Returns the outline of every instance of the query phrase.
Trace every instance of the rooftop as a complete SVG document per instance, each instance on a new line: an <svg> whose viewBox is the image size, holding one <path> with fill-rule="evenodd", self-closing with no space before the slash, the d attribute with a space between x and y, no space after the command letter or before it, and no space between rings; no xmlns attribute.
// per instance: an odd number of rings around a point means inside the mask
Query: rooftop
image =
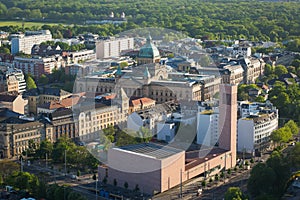
<svg viewBox="0 0 300 200"><path fill-rule="evenodd" d="M123 150L131 152L148 156L158 159L163 159L184 151L176 148L175 148L154 143L140 143L142 144L137 144L114 148L117 149Z"/></svg>

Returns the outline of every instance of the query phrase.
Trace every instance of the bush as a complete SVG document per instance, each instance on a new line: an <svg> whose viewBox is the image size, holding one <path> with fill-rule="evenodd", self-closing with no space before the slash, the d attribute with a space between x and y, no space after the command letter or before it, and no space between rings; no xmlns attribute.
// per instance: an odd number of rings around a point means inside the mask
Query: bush
<svg viewBox="0 0 300 200"><path fill-rule="evenodd" d="M126 181L124 184L124 188L127 189L128 189L128 183Z"/></svg>
<svg viewBox="0 0 300 200"><path fill-rule="evenodd" d="M135 190L136 191L138 192L140 189L139 190L139 185L137 184L136 183Z"/></svg>
<svg viewBox="0 0 300 200"><path fill-rule="evenodd" d="M206 181L204 179L201 184L203 188L204 187L206 186Z"/></svg>
<svg viewBox="0 0 300 200"><path fill-rule="evenodd" d="M252 158L251 157L250 163L254 164L252 163L254 163L254 159Z"/></svg>
<svg viewBox="0 0 300 200"><path fill-rule="evenodd" d="M215 174L215 179L214 177L215 181L217 181L219 180L219 178L218 174Z"/></svg>

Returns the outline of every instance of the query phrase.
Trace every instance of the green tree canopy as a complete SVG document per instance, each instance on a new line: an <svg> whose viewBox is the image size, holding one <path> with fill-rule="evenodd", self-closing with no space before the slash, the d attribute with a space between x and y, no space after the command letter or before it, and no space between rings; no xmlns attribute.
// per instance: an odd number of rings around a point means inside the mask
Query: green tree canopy
<svg viewBox="0 0 300 200"><path fill-rule="evenodd" d="M245 197L242 192L240 188L236 187L232 187L228 188L228 189L225 194L225 200L246 200L249 199Z"/></svg>
<svg viewBox="0 0 300 200"><path fill-rule="evenodd" d="M283 74L287 74L288 72L287 68L285 66L281 65L277 65L277 67L276 65L274 71L275 75L277 75L279 77L283 75Z"/></svg>
<svg viewBox="0 0 300 200"><path fill-rule="evenodd" d="M37 88L36 84L34 80L31 76L27 76L26 83L27 90L33 89Z"/></svg>

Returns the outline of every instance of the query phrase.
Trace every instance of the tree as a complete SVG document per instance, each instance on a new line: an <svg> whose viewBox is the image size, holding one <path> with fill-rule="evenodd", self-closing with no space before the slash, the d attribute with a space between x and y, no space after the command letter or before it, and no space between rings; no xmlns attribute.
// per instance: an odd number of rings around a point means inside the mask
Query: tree
<svg viewBox="0 0 300 200"><path fill-rule="evenodd" d="M204 179L201 184L201 186L205 188L206 186L206 181Z"/></svg>
<svg viewBox="0 0 300 200"><path fill-rule="evenodd" d="M253 167L253 168L251 171L250 176L247 187L248 187L248 191L255 197L261 194L265 193L269 193L271 194L273 190L272 187L275 181L276 177L276 175L272 168L268 167L267 165L263 163L260 163Z"/></svg>
<svg viewBox="0 0 300 200"><path fill-rule="evenodd" d="M297 124L292 120L289 120L285 125L285 127L287 127L291 130L292 134L293 135L297 135L299 132L299 128Z"/></svg>
<svg viewBox="0 0 300 200"><path fill-rule="evenodd" d="M274 69L273 66L269 65L271 64L267 64L265 65L264 74L266 76L268 76L274 73Z"/></svg>
<svg viewBox="0 0 300 200"><path fill-rule="evenodd" d="M38 84L39 83L43 85L45 85L49 83L49 79L46 75L42 74L38 80Z"/></svg>
<svg viewBox="0 0 300 200"><path fill-rule="evenodd" d="M124 188L127 189L128 189L128 185L129 187L128 182L125 182L124 184Z"/></svg>
<svg viewBox="0 0 300 200"><path fill-rule="evenodd" d="M261 102L261 103L265 102L265 98L263 96L259 96L255 98L255 102Z"/></svg>
<svg viewBox="0 0 300 200"><path fill-rule="evenodd" d="M52 152L54 147L53 148L53 143L47 139L45 140L43 140L40 144L40 146L38 150L37 149L37 154L40 158L44 158L46 157L46 153L49 158L52 156Z"/></svg>
<svg viewBox="0 0 300 200"><path fill-rule="evenodd" d="M242 192L240 188L238 187L232 187L228 188L228 189L225 194L225 200L244 200L249 199L245 197Z"/></svg>
<svg viewBox="0 0 300 200"><path fill-rule="evenodd" d="M283 74L287 74L288 72L287 68L285 66L281 65L276 65L278 66L275 66L274 72L276 76L277 74L277 77L281 77Z"/></svg>
<svg viewBox="0 0 300 200"><path fill-rule="evenodd" d="M26 80L26 84L27 90L33 89L37 88L36 84L32 77L30 76L28 76Z"/></svg>
<svg viewBox="0 0 300 200"><path fill-rule="evenodd" d="M219 175L217 174L215 174L214 180L217 181L219 180Z"/></svg>

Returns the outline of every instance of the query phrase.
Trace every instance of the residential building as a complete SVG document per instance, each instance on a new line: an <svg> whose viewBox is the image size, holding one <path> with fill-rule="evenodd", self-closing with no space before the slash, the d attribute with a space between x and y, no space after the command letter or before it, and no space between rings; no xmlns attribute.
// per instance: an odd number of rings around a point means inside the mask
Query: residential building
<svg viewBox="0 0 300 200"><path fill-rule="evenodd" d="M239 84L243 83L244 79L244 70L242 66L240 65L226 65L228 66L224 66L222 70L220 70L220 72L222 79L222 83L227 84Z"/></svg>
<svg viewBox="0 0 300 200"><path fill-rule="evenodd" d="M270 136L272 132L278 128L278 111L275 107L270 109L262 110L255 115L249 115L238 120L238 134L237 139L238 147L238 151L243 152L253 153L256 151L260 151L264 149L268 148L270 140Z"/></svg>
<svg viewBox="0 0 300 200"><path fill-rule="evenodd" d="M0 81L0 91L3 92L17 92L20 94L22 94L25 90L26 92L26 84L22 70L18 69L11 68L7 68L3 74L1 74Z"/></svg>
<svg viewBox="0 0 300 200"><path fill-rule="evenodd" d="M113 38L113 37L106 40L100 40L96 42L96 58L99 59L105 59L115 57L119 57L121 52L125 50L133 49L134 47L134 42L133 38L125 38L127 37L121 38Z"/></svg>
<svg viewBox="0 0 300 200"><path fill-rule="evenodd" d="M15 92L2 92L4 93L0 93L0 107L2 108L6 108L10 109L10 110L18 113L23 114L27 113L27 107L28 101L22 98L22 96Z"/></svg>
<svg viewBox="0 0 300 200"><path fill-rule="evenodd" d="M42 75L45 74L51 74L54 69L60 69L60 68L65 66L65 62L61 56L43 57L34 57L30 58L22 57L18 57L16 56L13 62L13 66L16 68L20 69L26 74L31 74L33 77L38 78Z"/></svg>
<svg viewBox="0 0 300 200"><path fill-rule="evenodd" d="M37 110L38 106L48 103L49 103L52 101L58 101L56 102L62 101L62 100L71 96L72 96L72 93L70 93L61 89L57 88L40 88L38 89L32 89L23 94L24 98L28 99L28 110L30 114L38 115L36 114L38 114Z"/></svg>
<svg viewBox="0 0 300 200"><path fill-rule="evenodd" d="M83 61L92 60L96 59L96 54L94 50L79 50L81 51L71 52L64 52L63 54L66 58L67 56L67 64L77 64L83 62Z"/></svg>
<svg viewBox="0 0 300 200"><path fill-rule="evenodd" d="M232 53L233 57L244 57L246 58L251 56L251 47L237 46L239 47L234 47Z"/></svg>
<svg viewBox="0 0 300 200"><path fill-rule="evenodd" d="M51 101L44 104L38 105L37 108L37 112L38 114L45 113L52 113L59 108L71 108L78 103L79 103L82 98L80 95L73 95L59 101L55 100L51 100Z"/></svg>
<svg viewBox="0 0 300 200"><path fill-rule="evenodd" d="M129 100L129 114L131 113L145 109L147 109L155 106L155 100L149 99L151 98L143 97L141 98L134 98Z"/></svg>
<svg viewBox="0 0 300 200"><path fill-rule="evenodd" d="M31 54L32 47L36 44L40 44L40 43L52 40L52 35L50 31L48 30L43 30L39 31L36 31L26 32L24 36L16 37L18 38L13 38L11 41L11 53L14 54L21 52L25 53L26 54Z"/></svg>

